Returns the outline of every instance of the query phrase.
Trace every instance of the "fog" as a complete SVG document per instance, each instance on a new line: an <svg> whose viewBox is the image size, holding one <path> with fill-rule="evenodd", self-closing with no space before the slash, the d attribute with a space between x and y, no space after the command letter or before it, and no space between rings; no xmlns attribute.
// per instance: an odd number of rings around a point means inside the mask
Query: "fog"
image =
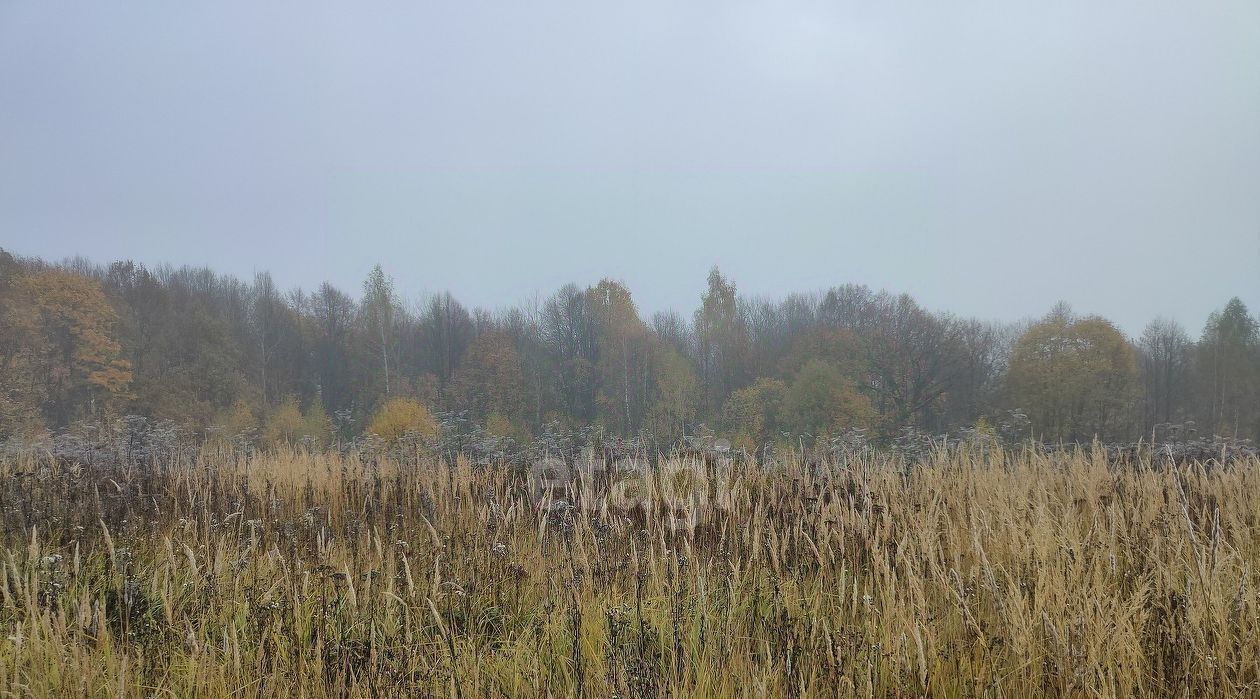
<svg viewBox="0 0 1260 699"><path fill-rule="evenodd" d="M775 296L852 281L914 294L927 307L1004 321L1042 314L1060 299L1111 318L1132 335L1157 314L1175 317L1196 333L1206 315L1235 294L1260 307L1260 3L675 3L643 1L612 8L602 3L139 3L0 3L0 246L25 255L198 264L244 276L268 268L281 286L311 288L326 279L354 293L377 260L408 295L448 289L467 303L496 308L608 275L628 283L642 312L695 307L710 267L718 264L744 293Z"/></svg>

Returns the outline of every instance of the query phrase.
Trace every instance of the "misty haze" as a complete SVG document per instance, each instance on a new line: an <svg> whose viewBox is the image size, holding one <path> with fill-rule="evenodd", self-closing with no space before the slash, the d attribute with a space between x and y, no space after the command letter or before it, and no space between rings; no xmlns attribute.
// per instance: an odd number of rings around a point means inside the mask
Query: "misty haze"
<svg viewBox="0 0 1260 699"><path fill-rule="evenodd" d="M1260 319L1260 5L1251 2L987 4L796 2L586 3L218 3L202 7L132 1L110 6L0 3L0 696L501 697L1260 696Z"/></svg>

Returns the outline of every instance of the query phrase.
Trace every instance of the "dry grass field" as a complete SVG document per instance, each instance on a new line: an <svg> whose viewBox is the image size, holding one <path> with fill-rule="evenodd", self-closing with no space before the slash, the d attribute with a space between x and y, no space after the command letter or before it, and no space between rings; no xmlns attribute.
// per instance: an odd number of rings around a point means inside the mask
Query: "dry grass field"
<svg viewBox="0 0 1260 699"><path fill-rule="evenodd" d="M355 456L279 452L247 460L207 448L191 461L127 467L88 467L32 456L10 459L1 468L0 696L482 697L849 696L1015 697L1032 696L1260 696L1260 599L1252 572L1260 568L1260 466L1255 460L1207 466L1110 465L1100 454L952 453L911 468L883 458L806 470L801 463L737 467L695 531L673 527L667 518L537 502L526 479L508 469L360 460Z"/></svg>

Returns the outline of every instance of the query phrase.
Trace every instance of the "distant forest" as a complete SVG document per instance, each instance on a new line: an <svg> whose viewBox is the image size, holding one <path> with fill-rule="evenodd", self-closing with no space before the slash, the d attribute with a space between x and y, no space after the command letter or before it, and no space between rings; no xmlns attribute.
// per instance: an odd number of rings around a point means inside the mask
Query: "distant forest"
<svg viewBox="0 0 1260 699"><path fill-rule="evenodd" d="M664 445L693 434L721 435L745 447L861 431L873 441L889 441L908 428L935 435L966 429L1016 429L1043 441L1133 440L1158 435L1260 437L1260 347L1256 320L1238 298L1226 300L1195 335L1170 319L1154 318L1139 338L1129 338L1104 317L1076 315L1062 303L1035 321L1001 324L927 311L909 296L850 285L776 299L745 297L715 267L694 313L665 312L642 318L626 285L606 279L591 287L566 285L542 302L493 312L464 306L447 292L421 300L402 299L378 266L358 289L279 290L266 272L247 282L200 268L147 267L127 261L101 266L82 260L53 264L0 252L0 439L41 435L81 421L140 415L172 422L191 431L255 435L259 441L351 439L371 431L432 433L441 416L457 415L489 432L523 441L548 429L595 426L614 436L647 436Z"/></svg>

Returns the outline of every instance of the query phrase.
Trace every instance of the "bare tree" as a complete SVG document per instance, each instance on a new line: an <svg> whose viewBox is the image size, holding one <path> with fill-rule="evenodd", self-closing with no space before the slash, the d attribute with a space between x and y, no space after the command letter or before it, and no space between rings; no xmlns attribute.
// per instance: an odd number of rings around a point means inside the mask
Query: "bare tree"
<svg viewBox="0 0 1260 699"><path fill-rule="evenodd" d="M1184 329L1173 319L1158 317L1147 325L1138 343L1143 391L1143 428L1150 431L1157 422L1169 422L1174 419L1174 410L1181 405L1189 384L1192 342Z"/></svg>

